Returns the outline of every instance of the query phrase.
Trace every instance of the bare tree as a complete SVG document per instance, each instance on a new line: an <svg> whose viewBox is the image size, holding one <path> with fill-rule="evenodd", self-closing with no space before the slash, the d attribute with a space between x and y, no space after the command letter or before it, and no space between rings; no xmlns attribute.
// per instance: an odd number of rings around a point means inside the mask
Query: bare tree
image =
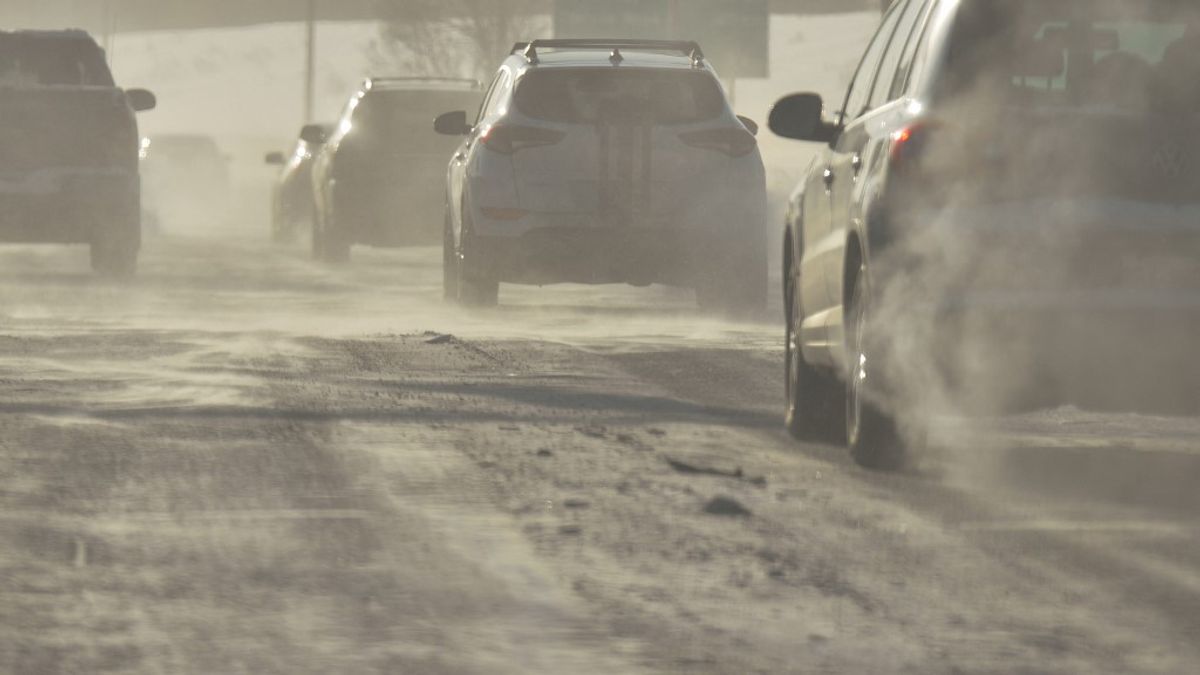
<svg viewBox="0 0 1200 675"><path fill-rule="evenodd" d="M440 76L467 76L480 77L489 74L517 40L534 36L546 30L551 7L547 0L379 0L379 14L383 21L373 55L374 65L405 74Z"/></svg>

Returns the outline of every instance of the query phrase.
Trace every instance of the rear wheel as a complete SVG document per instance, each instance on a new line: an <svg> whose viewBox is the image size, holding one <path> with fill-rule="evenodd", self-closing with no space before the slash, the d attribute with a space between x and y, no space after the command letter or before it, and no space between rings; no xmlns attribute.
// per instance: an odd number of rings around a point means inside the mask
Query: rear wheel
<svg viewBox="0 0 1200 675"><path fill-rule="evenodd" d="M447 209L443 230L443 297L446 302L458 302L459 292L458 282L459 278L459 259L451 224L450 214Z"/></svg>
<svg viewBox="0 0 1200 675"><path fill-rule="evenodd" d="M131 278L136 274L136 270L140 244L137 237L126 235L122 236L109 236L93 242L90 249L90 257L92 269L101 276L118 279L126 279Z"/></svg>
<svg viewBox="0 0 1200 675"><path fill-rule="evenodd" d="M326 219L322 231L322 245L323 261L331 263L345 263L350 261L351 244L350 237L345 231L344 224L340 224L336 216L336 212L331 212L330 217Z"/></svg>
<svg viewBox="0 0 1200 675"><path fill-rule="evenodd" d="M350 238L338 218L336 196L331 194L330 198L335 202L321 206L315 206L313 210L312 225L312 254L314 259L329 263L341 263L349 261L351 244Z"/></svg>
<svg viewBox="0 0 1200 675"><path fill-rule="evenodd" d="M841 383L832 375L818 370L805 362L800 337L800 329L803 319L799 290L794 280L789 278L786 291L787 317L785 334L786 390L787 395L786 426L792 436L801 440L815 440L836 443L844 442L846 428L844 400L845 396Z"/></svg>
<svg viewBox="0 0 1200 675"><path fill-rule="evenodd" d="M311 256L313 260L320 261L324 259L323 239L322 234L321 219L318 211L318 207L314 204L312 208L309 224L311 249Z"/></svg>
<svg viewBox="0 0 1200 675"><path fill-rule="evenodd" d="M461 252L456 257L456 279L455 283L460 304L470 307L492 307L498 304L499 281L472 267L477 264L477 246L467 218L467 210L463 209L463 226L461 234Z"/></svg>
<svg viewBox="0 0 1200 675"><path fill-rule="evenodd" d="M738 254L718 260L711 271L701 279L696 288L697 302L701 309L734 319L751 319L761 316L767 305L767 263L765 246L746 247L743 243Z"/></svg>
<svg viewBox="0 0 1200 675"><path fill-rule="evenodd" d="M880 340L871 323L870 290L864 267L860 265L845 316L847 367L845 413L847 442L851 455L858 464L867 468L890 470L902 467L906 461L908 449L894 417L883 408L887 393L884 383L886 379Z"/></svg>

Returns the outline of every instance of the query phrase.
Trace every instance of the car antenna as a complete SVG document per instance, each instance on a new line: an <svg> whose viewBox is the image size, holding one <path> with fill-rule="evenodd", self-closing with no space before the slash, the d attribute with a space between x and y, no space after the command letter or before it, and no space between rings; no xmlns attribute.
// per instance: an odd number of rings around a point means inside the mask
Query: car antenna
<svg viewBox="0 0 1200 675"><path fill-rule="evenodd" d="M538 52L532 40L524 50L523 55L528 63L536 65L538 62Z"/></svg>
<svg viewBox="0 0 1200 675"><path fill-rule="evenodd" d="M614 66L620 64L625 59L618 48L614 48L611 53L609 60Z"/></svg>

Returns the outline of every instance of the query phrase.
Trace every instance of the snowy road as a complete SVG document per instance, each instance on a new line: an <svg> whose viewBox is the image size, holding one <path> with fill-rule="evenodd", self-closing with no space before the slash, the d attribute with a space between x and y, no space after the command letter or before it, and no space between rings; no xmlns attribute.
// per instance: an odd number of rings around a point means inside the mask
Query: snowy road
<svg viewBox="0 0 1200 675"><path fill-rule="evenodd" d="M140 279L128 286L100 284L84 273L87 252L60 248L0 247L0 673L742 673L891 672L1195 673L1200 642L1200 420L1061 410L1002 420L941 420L935 449L904 475L873 474L854 467L839 448L793 444L782 432L779 321L732 326L699 316L688 293L656 288L503 288L499 310L470 314L440 304L439 251L360 251L349 268L309 264L300 248L277 250L249 235L239 238L161 238L149 242Z"/></svg>

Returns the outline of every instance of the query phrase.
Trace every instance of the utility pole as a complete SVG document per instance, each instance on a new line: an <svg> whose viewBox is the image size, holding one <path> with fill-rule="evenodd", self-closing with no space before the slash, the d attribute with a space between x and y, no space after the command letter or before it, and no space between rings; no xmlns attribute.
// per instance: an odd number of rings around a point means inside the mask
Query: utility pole
<svg viewBox="0 0 1200 675"><path fill-rule="evenodd" d="M308 5L306 27L306 56L304 106L304 124L313 124L315 111L316 41L317 11L317 0L308 0Z"/></svg>

